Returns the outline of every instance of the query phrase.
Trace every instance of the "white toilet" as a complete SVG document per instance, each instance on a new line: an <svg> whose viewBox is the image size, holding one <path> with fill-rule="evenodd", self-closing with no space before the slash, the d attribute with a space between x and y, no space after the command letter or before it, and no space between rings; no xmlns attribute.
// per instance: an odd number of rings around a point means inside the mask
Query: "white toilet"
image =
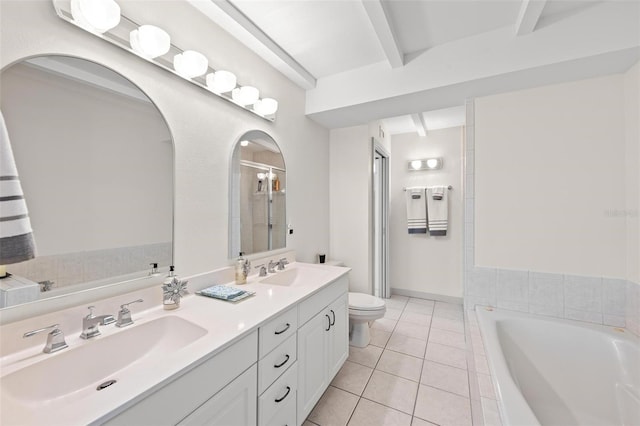
<svg viewBox="0 0 640 426"><path fill-rule="evenodd" d="M383 299L367 294L349 292L348 296L349 300L349 317L350 331L349 335L350 345L358 347L365 347L369 344L370 338L369 323L383 317L386 311L385 303Z"/></svg>

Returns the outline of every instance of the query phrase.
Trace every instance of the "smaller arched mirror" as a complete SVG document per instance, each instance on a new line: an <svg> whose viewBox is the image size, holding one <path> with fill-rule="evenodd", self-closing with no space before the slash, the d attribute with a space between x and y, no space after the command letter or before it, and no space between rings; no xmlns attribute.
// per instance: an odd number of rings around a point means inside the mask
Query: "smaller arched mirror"
<svg viewBox="0 0 640 426"><path fill-rule="evenodd" d="M238 257L239 252L250 254L286 248L286 171L284 158L275 140L264 131L252 130L242 135L234 147L231 166L230 193L230 241L229 254L230 258Z"/></svg>

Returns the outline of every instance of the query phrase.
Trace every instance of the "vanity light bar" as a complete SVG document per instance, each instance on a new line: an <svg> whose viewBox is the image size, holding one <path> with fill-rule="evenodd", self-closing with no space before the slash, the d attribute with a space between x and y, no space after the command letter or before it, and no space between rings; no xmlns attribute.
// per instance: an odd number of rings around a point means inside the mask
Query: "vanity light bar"
<svg viewBox="0 0 640 426"><path fill-rule="evenodd" d="M52 0L56 13L61 19L135 55L146 61L174 74L184 80L201 88L207 92L223 99L270 122L275 121L278 104L276 100L268 97L260 99L258 89L250 90L250 96L233 98L232 92L251 87L239 85L231 72L222 70L217 71L207 65L203 65L205 57L197 52L198 56L181 49L169 42L168 51L161 55L154 57L140 50L139 40L141 25L121 14L119 22L115 27L105 30L95 30L83 21L74 19L71 6L72 0ZM133 48L131 42L132 32L134 32L135 43ZM193 67L200 68L196 71L189 72ZM185 64L185 59L195 59ZM78 11L76 6L74 12L77 16ZM179 73L174 63L178 63ZM74 4L79 0L73 0ZM116 3L111 0L105 1ZM99 0L88 0L94 2ZM176 62L175 56L179 58Z"/></svg>

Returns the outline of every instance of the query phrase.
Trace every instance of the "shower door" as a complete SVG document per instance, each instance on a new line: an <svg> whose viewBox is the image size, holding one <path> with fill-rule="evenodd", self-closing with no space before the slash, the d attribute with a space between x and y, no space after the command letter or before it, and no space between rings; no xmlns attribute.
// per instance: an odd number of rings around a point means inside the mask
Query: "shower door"
<svg viewBox="0 0 640 426"><path fill-rule="evenodd" d="M388 235L389 185L389 155L384 148L373 139L373 165L372 169L373 175L372 180L373 194L373 294L378 297L387 298L391 296L389 281L389 268Z"/></svg>

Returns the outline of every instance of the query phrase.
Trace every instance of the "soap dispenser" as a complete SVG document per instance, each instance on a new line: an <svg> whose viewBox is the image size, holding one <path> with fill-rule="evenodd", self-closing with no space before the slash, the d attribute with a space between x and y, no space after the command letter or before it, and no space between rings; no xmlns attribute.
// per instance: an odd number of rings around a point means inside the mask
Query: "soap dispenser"
<svg viewBox="0 0 640 426"><path fill-rule="evenodd" d="M236 284L246 284L246 280L250 269L250 260L243 258L243 252L239 252L239 257L236 263L235 270L235 280Z"/></svg>
<svg viewBox="0 0 640 426"><path fill-rule="evenodd" d="M188 281L179 279L175 274L173 264L169 268L169 272L163 283L163 306L165 310L171 310L179 308L181 299L186 293L186 286Z"/></svg>

